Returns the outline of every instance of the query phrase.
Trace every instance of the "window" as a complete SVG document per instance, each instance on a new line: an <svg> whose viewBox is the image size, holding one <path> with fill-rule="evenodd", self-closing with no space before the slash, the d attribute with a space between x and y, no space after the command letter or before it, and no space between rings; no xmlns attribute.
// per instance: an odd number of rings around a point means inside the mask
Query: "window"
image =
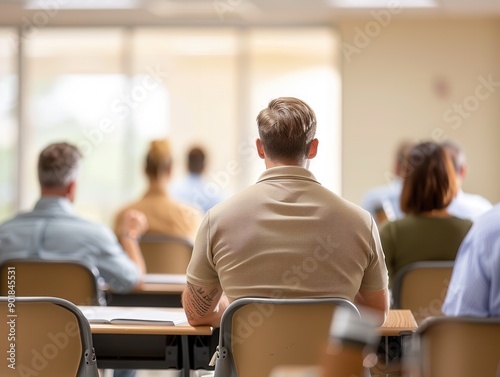
<svg viewBox="0 0 500 377"><path fill-rule="evenodd" d="M17 54L17 47L14 29L0 29L0 133L2 136L0 138L0 221L12 215L15 210L16 191L15 193L16 167L17 120L16 116L17 104L17 76L15 73L15 61Z"/></svg>
<svg viewBox="0 0 500 377"><path fill-rule="evenodd" d="M36 160L41 149L51 142L66 141L76 144L85 153L75 207L80 215L109 224L118 208L141 195L145 187L143 168L145 154L151 139L169 137L174 153L174 179L185 173L185 153L193 144L202 145L208 152L208 174L222 193L232 193L253 183L265 167L255 151L256 115L273 98L279 96L295 96L308 102L318 115L319 156L312 161L312 171L325 187L340 192L340 86L336 55L337 37L330 27L298 28L237 28L233 27L207 28L172 27L168 28L45 28L26 39L24 52L27 118L22 128L23 159L20 169L24 184L19 188L21 209L31 209L39 194L36 172ZM0 49L0 86L0 90L6 90L10 96L0 96L0 115L7 138L1 140L0 152L10 156L0 161L9 168L1 170L0 189L11 193L1 198L0 211L12 211L14 158L12 153L15 143L15 78L11 64L16 55L12 49Z"/></svg>

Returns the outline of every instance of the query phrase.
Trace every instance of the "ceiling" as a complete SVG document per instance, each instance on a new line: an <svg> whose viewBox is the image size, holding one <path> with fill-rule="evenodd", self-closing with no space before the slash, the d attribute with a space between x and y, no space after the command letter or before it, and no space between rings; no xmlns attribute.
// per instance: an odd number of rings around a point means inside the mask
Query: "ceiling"
<svg viewBox="0 0 500 377"><path fill-rule="evenodd" d="M304 24L332 23L341 19L373 17L373 11L382 12L398 9L398 17L500 17L500 1L496 0L0 0L0 26L21 26L31 23L37 26L74 26L97 25L105 26L124 25L216 25L293 24L297 25ZM370 5L370 7L353 5L353 1ZM374 3L380 3L379 7L373 8Z"/></svg>

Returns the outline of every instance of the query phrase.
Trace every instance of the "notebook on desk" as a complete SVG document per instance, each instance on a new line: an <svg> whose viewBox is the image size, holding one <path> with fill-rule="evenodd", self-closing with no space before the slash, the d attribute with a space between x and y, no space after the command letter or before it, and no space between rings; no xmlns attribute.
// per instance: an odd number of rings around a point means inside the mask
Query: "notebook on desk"
<svg viewBox="0 0 500 377"><path fill-rule="evenodd" d="M142 308L120 307L109 307L89 306L87 307L80 307L80 309L90 323L114 324L129 325L145 324L146 325L158 325L173 326L186 323L187 319L185 313L181 310L173 310L154 308Z"/></svg>

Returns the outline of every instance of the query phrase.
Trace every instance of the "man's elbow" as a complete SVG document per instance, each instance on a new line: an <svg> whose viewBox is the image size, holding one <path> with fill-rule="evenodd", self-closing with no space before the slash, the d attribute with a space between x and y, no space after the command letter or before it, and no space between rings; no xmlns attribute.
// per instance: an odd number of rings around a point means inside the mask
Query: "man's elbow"
<svg viewBox="0 0 500 377"><path fill-rule="evenodd" d="M379 326L383 325L389 313L390 304L389 303L389 296L386 290L372 292L368 291L363 292L359 292L355 300L355 304L360 307L361 312L363 312L363 308L365 308L366 312L370 312L369 316L372 318L373 322Z"/></svg>
<svg viewBox="0 0 500 377"><path fill-rule="evenodd" d="M209 324L205 322L207 321L202 318L192 317L188 317L188 321L189 325L194 326L200 326L207 325Z"/></svg>

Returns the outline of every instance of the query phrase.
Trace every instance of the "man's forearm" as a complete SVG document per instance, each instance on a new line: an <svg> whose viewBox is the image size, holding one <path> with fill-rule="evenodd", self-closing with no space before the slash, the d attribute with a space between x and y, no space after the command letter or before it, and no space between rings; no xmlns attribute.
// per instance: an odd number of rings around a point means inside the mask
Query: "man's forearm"
<svg viewBox="0 0 500 377"><path fill-rule="evenodd" d="M209 325L215 327L219 327L221 318L223 313L229 304L226 296L224 295L220 286L204 287L196 286L192 284L188 283L186 288L183 293L182 298L182 304L189 322L192 326L201 325Z"/></svg>
<svg viewBox="0 0 500 377"><path fill-rule="evenodd" d="M125 236L121 236L119 240L124 250L128 255L133 262L137 265L142 275L146 273L146 268L144 259L137 239L132 238Z"/></svg>
<svg viewBox="0 0 500 377"><path fill-rule="evenodd" d="M369 308L375 310L376 313L378 313L379 321L379 325L383 324L388 314L389 310L389 296L388 291L386 288L385 290L375 291L359 291L354 300L354 303L356 306Z"/></svg>

